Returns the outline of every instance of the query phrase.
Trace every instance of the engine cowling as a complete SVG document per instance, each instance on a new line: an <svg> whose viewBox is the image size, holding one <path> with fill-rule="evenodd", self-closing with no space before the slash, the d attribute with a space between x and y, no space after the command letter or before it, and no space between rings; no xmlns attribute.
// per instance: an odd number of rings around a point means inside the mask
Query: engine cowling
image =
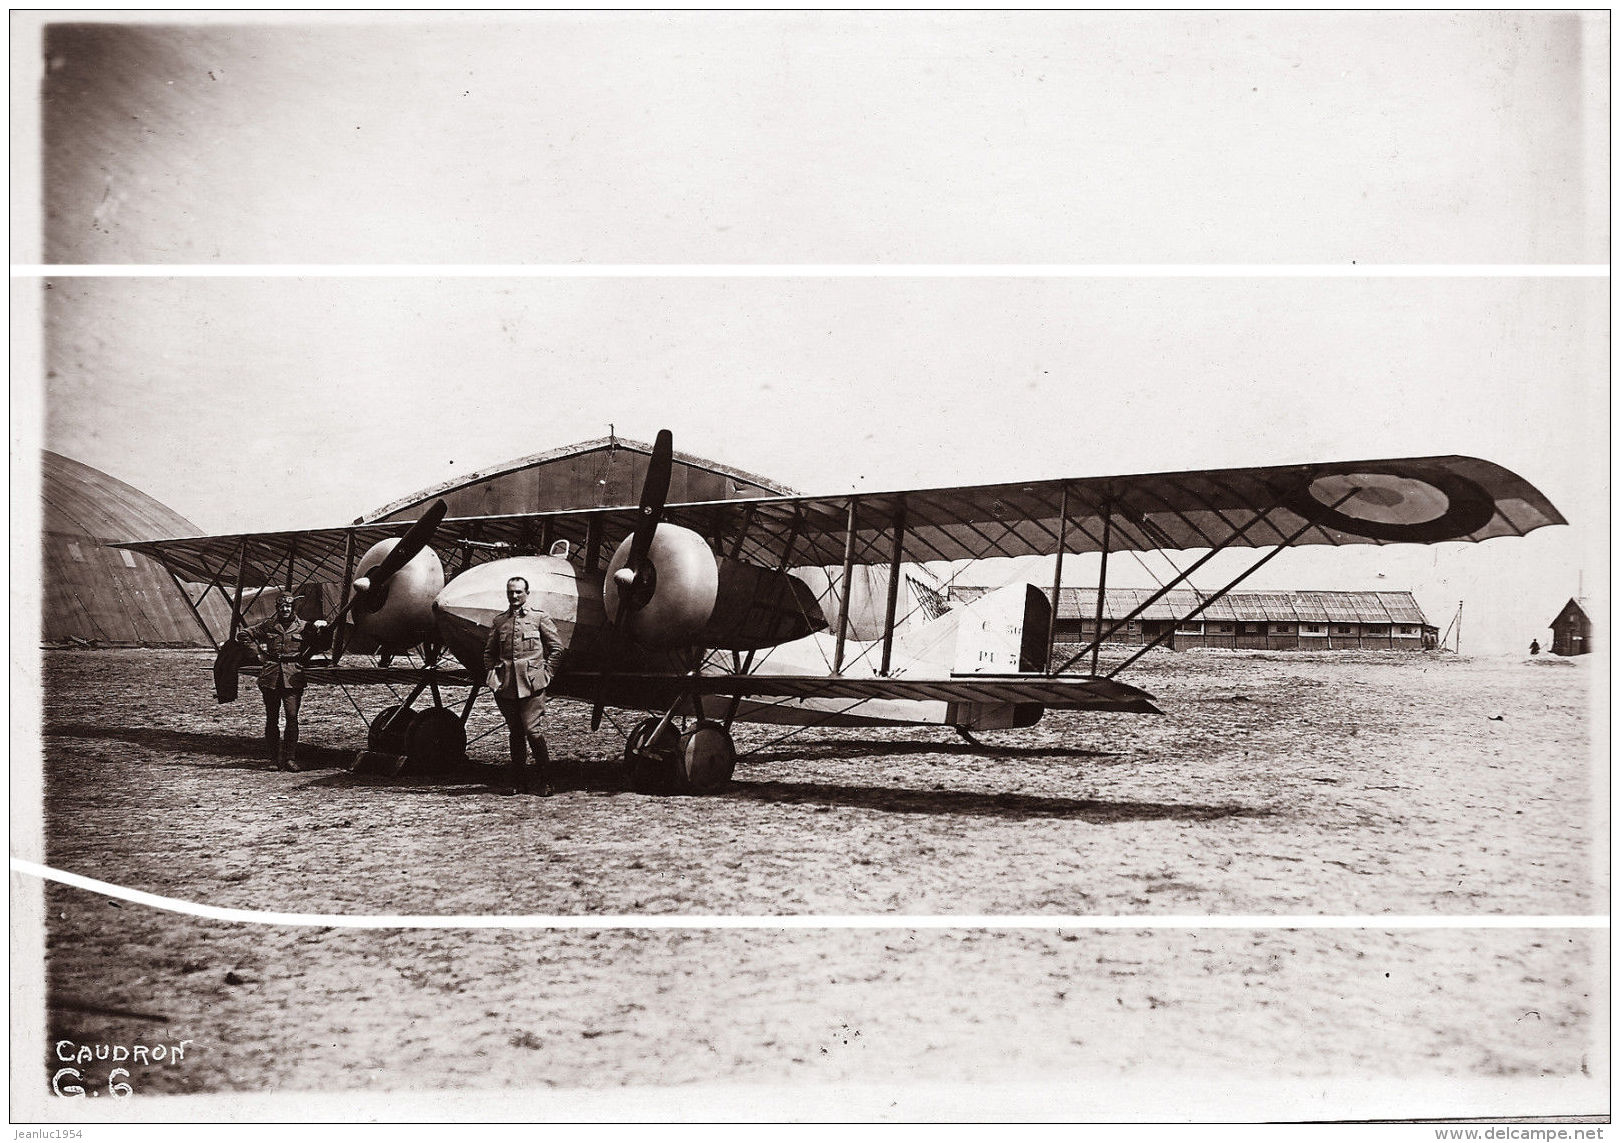
<svg viewBox="0 0 1620 1143"><path fill-rule="evenodd" d="M350 613L354 627L387 651L400 651L431 638L436 630L432 606L435 598L445 585L443 565L432 547L424 547L383 585L363 592ZM369 574L401 540L394 538L381 541L369 549L356 565L356 584L369 578Z"/></svg>
<svg viewBox="0 0 1620 1143"><path fill-rule="evenodd" d="M692 645L707 624L718 600L718 561L702 537L689 529L662 523L657 527L647 554L647 566L639 586L640 596L623 615L624 630L637 642L652 649ZM610 620L620 614L625 592L615 575L626 566L633 541L628 536L618 547L608 565L603 588L604 607Z"/></svg>
<svg viewBox="0 0 1620 1143"><path fill-rule="evenodd" d="M622 619L626 633L640 645L653 649L699 646L712 649L749 650L773 646L808 635L828 625L811 589L792 575L716 556L701 535L684 527L663 523L658 525L648 552L649 569L637 586L640 598L632 600ZM621 542L609 563L603 586L603 601L608 618L619 615L623 589L615 575L627 564L632 539Z"/></svg>

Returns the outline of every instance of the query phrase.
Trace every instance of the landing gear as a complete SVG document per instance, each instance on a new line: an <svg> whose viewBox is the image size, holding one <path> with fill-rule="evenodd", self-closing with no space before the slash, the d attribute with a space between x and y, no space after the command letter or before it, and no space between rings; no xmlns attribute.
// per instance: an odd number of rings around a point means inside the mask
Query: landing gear
<svg viewBox="0 0 1620 1143"><path fill-rule="evenodd" d="M434 773L457 769L465 760L466 739L464 725L453 711L444 707L430 707L417 712L405 734L404 751L407 759L406 768L414 773Z"/></svg>
<svg viewBox="0 0 1620 1143"><path fill-rule="evenodd" d="M627 737L624 753L624 761L629 774L632 789L637 793L660 794L673 792L671 760L679 746L679 734L674 726L657 717L649 717L637 724ZM664 733L656 733L662 724Z"/></svg>
<svg viewBox="0 0 1620 1143"><path fill-rule="evenodd" d="M407 705L395 705L386 708L375 717L369 726L367 744L369 751L403 754L405 750L405 742L408 731L416 712Z"/></svg>
<svg viewBox="0 0 1620 1143"><path fill-rule="evenodd" d="M379 768L394 776L407 771L418 774L444 772L458 768L465 760L466 738L464 724L453 710L439 706L416 710L406 705L395 705L384 709L372 722L368 731L367 753L373 756L371 768ZM387 756L398 760L385 766L381 760Z"/></svg>
<svg viewBox="0 0 1620 1143"><path fill-rule="evenodd" d="M694 792L703 792L720 788L730 781L735 767L736 755L731 736L720 723L703 720L698 722L681 737L680 766L681 778L687 790Z"/></svg>
<svg viewBox="0 0 1620 1143"><path fill-rule="evenodd" d="M632 789L639 793L666 795L708 793L723 787L732 778L736 757L730 733L719 723L700 719L684 732L677 731L673 724L663 719L650 717L637 724L628 737L625 749L625 761L629 770Z"/></svg>

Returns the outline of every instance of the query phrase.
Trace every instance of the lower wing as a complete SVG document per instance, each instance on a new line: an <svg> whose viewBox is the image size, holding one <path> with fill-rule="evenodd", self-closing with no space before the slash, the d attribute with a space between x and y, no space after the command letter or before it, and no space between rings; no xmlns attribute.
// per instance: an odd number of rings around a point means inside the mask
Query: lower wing
<svg viewBox="0 0 1620 1143"><path fill-rule="evenodd" d="M629 689L637 684L678 686L701 695L799 699L890 700L1002 705L1037 704L1050 709L1162 714L1146 691L1111 679L1014 675L966 675L940 678L890 677L844 677L821 675L749 675L732 674L695 677L617 675L615 682Z"/></svg>

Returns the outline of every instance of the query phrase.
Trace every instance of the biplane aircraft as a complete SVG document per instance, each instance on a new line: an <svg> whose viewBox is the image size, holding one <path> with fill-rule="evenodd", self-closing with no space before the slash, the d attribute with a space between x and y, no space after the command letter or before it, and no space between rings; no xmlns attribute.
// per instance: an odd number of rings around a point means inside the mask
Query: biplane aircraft
<svg viewBox="0 0 1620 1143"><path fill-rule="evenodd" d="M369 744L423 768L463 759L466 721L482 686L482 646L512 575L528 579L532 600L553 617L566 646L550 693L592 704L595 730L606 706L648 713L627 734L623 753L635 788L649 792L702 792L724 785L736 763L730 728L738 721L840 725L936 724L964 732L1033 725L1048 710L1158 713L1151 695L1115 677L1157 642L1102 671L1100 643L1228 548L1264 549L1247 570L1201 600L1182 620L1190 621L1281 551L1295 545L1476 542L1566 522L1534 486L1484 459L1448 456L1085 478L834 496L777 495L692 503L666 503L673 453L672 435L662 430L653 446L638 505L447 519L443 500L416 520L303 531L183 538L118 544L161 561L176 577L233 594L232 635L249 585L342 584L330 656L310 664L310 684L409 686L409 698L373 719ZM1110 552L1203 550L1186 570L1105 631L1101 612L1090 643L1055 662L1053 605L1066 556L1100 553L1097 600L1104 598ZM961 607L918 610L907 570L937 563L1032 555L1056 557L1052 593L1021 583ZM459 707L444 700L452 687L468 688ZM376 649L376 661L354 662L362 645Z"/></svg>

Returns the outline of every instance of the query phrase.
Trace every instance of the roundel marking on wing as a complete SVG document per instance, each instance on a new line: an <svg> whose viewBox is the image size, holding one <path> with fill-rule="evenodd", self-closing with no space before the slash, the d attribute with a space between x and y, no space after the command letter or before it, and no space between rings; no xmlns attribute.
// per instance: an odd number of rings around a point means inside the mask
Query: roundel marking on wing
<svg viewBox="0 0 1620 1143"><path fill-rule="evenodd" d="M1285 505L1318 525L1354 535L1389 541L1434 542L1465 537L1488 524L1496 512L1495 500L1474 482L1454 473L1439 471L1418 473L1373 467L1359 467L1341 470L1317 470L1303 474L1298 484L1285 494Z"/></svg>

